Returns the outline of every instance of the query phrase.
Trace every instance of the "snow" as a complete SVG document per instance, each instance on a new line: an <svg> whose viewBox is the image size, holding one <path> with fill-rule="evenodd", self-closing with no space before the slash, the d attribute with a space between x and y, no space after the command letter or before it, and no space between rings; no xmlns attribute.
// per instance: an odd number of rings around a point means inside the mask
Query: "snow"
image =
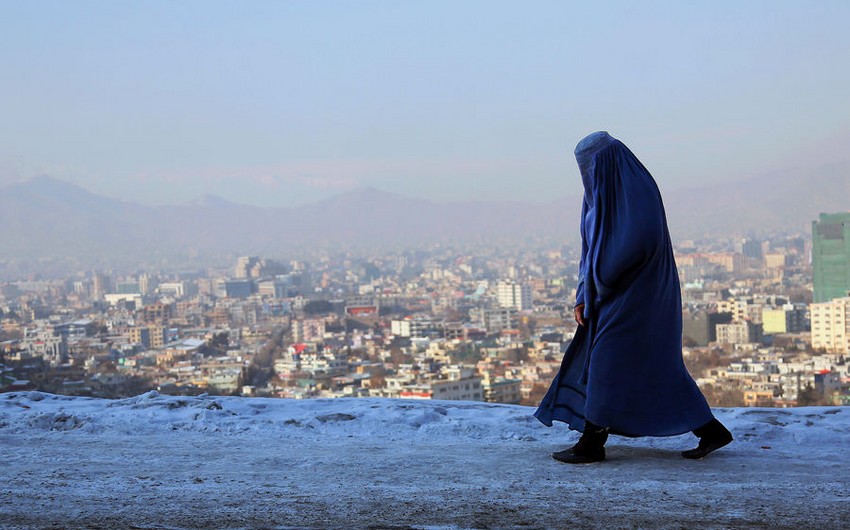
<svg viewBox="0 0 850 530"><path fill-rule="evenodd" d="M129 399L111 400L61 396L34 392L0 393L0 528L366 528L720 528L841 528L850 514L850 408L814 407L791 409L716 409L716 414L732 431L737 441L700 462L682 459L679 452L696 444L693 435L664 438L611 438L607 444L608 460L599 464L572 466L554 461L550 454L572 444L579 436L561 424L548 429L531 416L532 408L488 403L378 399L293 400L207 396L177 397L150 392Z"/></svg>

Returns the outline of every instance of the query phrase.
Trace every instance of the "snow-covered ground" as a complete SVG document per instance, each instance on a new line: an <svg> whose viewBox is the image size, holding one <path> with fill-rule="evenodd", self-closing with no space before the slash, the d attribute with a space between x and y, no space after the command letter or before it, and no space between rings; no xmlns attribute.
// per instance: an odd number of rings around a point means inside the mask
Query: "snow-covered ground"
<svg viewBox="0 0 850 530"><path fill-rule="evenodd" d="M86 399L28 392L0 394L0 528L445 528L848 528L850 519L850 408L720 409L715 413L735 434L736 442L701 461L684 460L678 451L695 446L694 436L628 439L611 437L607 462L574 467L551 460L550 454L573 443L578 436L561 425L547 429L531 416L532 408L467 402L409 401L380 399L292 400L202 396L170 397L151 392L125 400Z"/></svg>

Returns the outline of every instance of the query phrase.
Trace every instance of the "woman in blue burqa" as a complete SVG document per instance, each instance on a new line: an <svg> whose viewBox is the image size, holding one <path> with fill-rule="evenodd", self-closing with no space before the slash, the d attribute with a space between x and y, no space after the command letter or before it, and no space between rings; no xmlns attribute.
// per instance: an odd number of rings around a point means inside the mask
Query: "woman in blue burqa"
<svg viewBox="0 0 850 530"><path fill-rule="evenodd" d="M574 315L578 326L558 373L534 415L548 427L556 419L583 433L576 445L552 455L557 460L569 463L586 463L605 460L604 445L610 433L628 436L673 436L692 431L700 438L698 447L681 453L686 458L701 458L732 441L732 434L715 418L701 392L685 367L682 356L682 307L679 281L660 192L650 173L623 143L604 132L596 132L583 139L576 147L575 153L585 189L581 221L582 251Z"/></svg>

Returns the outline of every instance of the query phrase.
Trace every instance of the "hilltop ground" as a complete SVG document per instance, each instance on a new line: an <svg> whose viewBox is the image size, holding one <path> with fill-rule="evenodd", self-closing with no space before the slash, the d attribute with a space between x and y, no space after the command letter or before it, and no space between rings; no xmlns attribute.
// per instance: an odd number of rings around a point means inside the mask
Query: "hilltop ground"
<svg viewBox="0 0 850 530"><path fill-rule="evenodd" d="M573 467L551 460L550 453L573 443L578 436L560 425L546 429L531 416L531 408L479 403L358 399L300 401L210 397L166 397L153 392L119 401L67 397L32 392L0 394L0 528L565 528L844 528L850 513L850 408L724 409L715 411L736 435L736 442L702 461L685 461L678 452L695 444L694 437L611 439L607 462Z"/></svg>

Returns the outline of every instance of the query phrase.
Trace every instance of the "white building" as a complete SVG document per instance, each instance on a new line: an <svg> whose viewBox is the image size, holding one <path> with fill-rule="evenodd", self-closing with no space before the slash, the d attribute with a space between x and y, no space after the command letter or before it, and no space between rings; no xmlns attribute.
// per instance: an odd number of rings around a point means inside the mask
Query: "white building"
<svg viewBox="0 0 850 530"><path fill-rule="evenodd" d="M434 379L404 386L399 392L398 397L406 399L432 399L462 401L484 401L484 392L482 386L482 380L479 376L466 379L455 380L443 379Z"/></svg>
<svg viewBox="0 0 850 530"><path fill-rule="evenodd" d="M496 299L500 307L507 308L513 308L519 311L532 310L532 290L529 284L510 281L500 281L496 287Z"/></svg>
<svg viewBox="0 0 850 530"><path fill-rule="evenodd" d="M178 298L183 298L186 294L186 286L184 282L166 282L160 284L157 288L157 292L162 295L171 296Z"/></svg>
<svg viewBox="0 0 850 530"><path fill-rule="evenodd" d="M104 300L109 304L113 306L122 302L130 302L134 303L136 308L141 308L143 304L142 301L142 295L138 293L127 294L109 293L104 295Z"/></svg>
<svg viewBox="0 0 850 530"><path fill-rule="evenodd" d="M811 321L812 347L817 350L821 349L833 353L850 353L850 297L844 297L821 303L815 303L811 305Z"/></svg>
<svg viewBox="0 0 850 530"><path fill-rule="evenodd" d="M422 317L410 318L391 320L391 333L398 336L403 337L421 338L442 336L442 332L443 324L428 318Z"/></svg>

